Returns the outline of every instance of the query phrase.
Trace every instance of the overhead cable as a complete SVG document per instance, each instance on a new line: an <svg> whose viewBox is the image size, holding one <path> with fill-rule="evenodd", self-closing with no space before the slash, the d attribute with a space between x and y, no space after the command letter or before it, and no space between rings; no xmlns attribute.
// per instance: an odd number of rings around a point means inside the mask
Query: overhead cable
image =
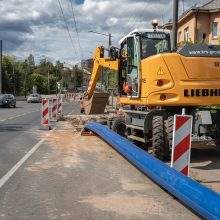
<svg viewBox="0 0 220 220"><path fill-rule="evenodd" d="M74 22L75 29L77 37L77 39L80 51L81 57L83 60L83 55L81 46L79 38L79 34L78 31L75 17L73 7L72 1L70 0L68 1L70 1L72 13Z"/></svg>
<svg viewBox="0 0 220 220"><path fill-rule="evenodd" d="M73 41L72 37L71 37L67 22L66 18L65 18L63 10L61 5L60 0L58 0L59 5L61 13L63 17L67 32L68 32L69 38L73 48L75 54L77 55L77 54Z"/></svg>

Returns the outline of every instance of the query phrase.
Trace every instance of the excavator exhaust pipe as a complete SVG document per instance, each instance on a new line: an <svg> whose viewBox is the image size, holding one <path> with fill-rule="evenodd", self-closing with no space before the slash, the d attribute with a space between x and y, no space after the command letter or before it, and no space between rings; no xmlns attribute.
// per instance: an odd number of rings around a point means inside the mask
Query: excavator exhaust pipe
<svg viewBox="0 0 220 220"><path fill-rule="evenodd" d="M105 110L105 108L109 99L109 93L94 93L92 97L89 100L85 99L87 98L83 99L83 103L84 111L86 115L95 114L103 114Z"/></svg>

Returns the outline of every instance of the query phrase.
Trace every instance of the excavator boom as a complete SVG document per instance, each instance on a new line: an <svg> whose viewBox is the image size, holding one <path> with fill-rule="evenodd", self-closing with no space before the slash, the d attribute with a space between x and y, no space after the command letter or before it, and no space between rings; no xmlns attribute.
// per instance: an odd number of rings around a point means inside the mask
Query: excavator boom
<svg viewBox="0 0 220 220"><path fill-rule="evenodd" d="M117 59L112 60L110 57L104 57L104 54L105 48L101 46L102 47L97 47L94 54L94 64L92 73L87 90L83 95L83 107L86 115L87 114L103 114L107 103L109 98L109 94L108 93L104 93L98 92L100 93L95 93L95 88L100 75L101 71L103 67L107 67L114 70L118 70L119 68L119 60Z"/></svg>

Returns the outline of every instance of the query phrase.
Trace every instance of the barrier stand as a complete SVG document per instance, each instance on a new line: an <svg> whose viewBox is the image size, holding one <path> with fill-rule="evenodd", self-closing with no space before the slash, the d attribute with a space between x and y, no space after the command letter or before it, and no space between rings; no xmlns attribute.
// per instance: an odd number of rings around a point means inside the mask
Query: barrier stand
<svg viewBox="0 0 220 220"><path fill-rule="evenodd" d="M186 115L182 114L184 115L174 115L173 137L172 148L171 167L187 176L189 176L190 157L191 147L191 143L192 123L192 116L190 115Z"/></svg>
<svg viewBox="0 0 220 220"><path fill-rule="evenodd" d="M51 113L51 117L50 121L57 121L57 98L53 98L52 100Z"/></svg>
<svg viewBox="0 0 220 220"><path fill-rule="evenodd" d="M49 122L49 99L42 99L41 106L41 128L39 129L46 129L50 130L51 128Z"/></svg>

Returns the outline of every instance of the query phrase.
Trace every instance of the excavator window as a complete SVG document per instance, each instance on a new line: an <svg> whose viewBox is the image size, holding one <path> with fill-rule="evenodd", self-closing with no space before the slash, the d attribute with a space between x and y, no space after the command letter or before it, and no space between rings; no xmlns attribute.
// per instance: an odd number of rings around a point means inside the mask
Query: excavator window
<svg viewBox="0 0 220 220"><path fill-rule="evenodd" d="M137 47L136 43L135 38L134 36L127 38L127 73L126 80L128 84L132 87L132 96L138 96L138 87L139 89L138 80L138 58Z"/></svg>
<svg viewBox="0 0 220 220"><path fill-rule="evenodd" d="M141 37L141 49L142 59L155 55L159 53L170 52L170 38L168 34L162 33L143 33Z"/></svg>

